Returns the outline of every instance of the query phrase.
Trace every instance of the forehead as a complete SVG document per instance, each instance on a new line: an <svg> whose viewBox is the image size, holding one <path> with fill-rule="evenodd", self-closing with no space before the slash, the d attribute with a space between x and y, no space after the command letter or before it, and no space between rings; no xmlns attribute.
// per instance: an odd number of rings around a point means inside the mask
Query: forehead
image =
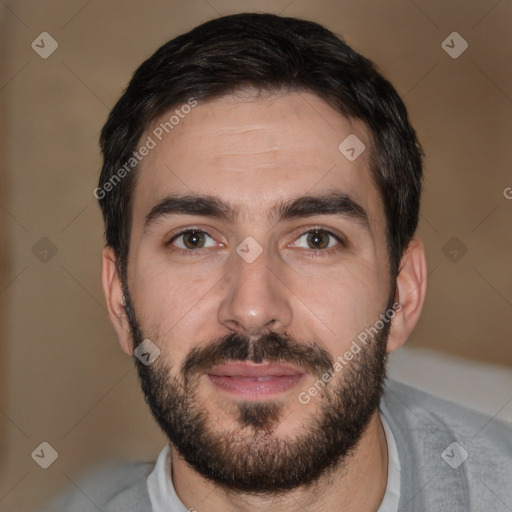
<svg viewBox="0 0 512 512"><path fill-rule="evenodd" d="M310 93L294 92L280 95L242 93L227 96L189 108L177 106L154 121L141 139L141 143L151 139L155 144L139 165L134 197L134 229L154 205L167 195L174 194L215 195L227 202L242 206L247 218L254 218L279 201L334 189L349 195L367 210L371 223L382 218L382 207L379 195L372 181L369 168L371 137L364 123L343 116L318 97ZM347 158L347 153L340 151L339 146L348 137L350 142L359 141L367 148L354 160Z"/></svg>

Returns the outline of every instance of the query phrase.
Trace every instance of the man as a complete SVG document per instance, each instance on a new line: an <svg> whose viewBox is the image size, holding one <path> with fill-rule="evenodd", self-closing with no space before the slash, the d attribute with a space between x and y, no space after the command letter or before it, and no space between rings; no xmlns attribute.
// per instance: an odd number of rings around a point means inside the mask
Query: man
<svg viewBox="0 0 512 512"><path fill-rule="evenodd" d="M422 153L404 106L393 87L377 73L372 64L324 28L311 22L262 14L241 14L210 21L164 45L139 68L111 114L101 134L104 163L96 194L107 226L102 281L112 323L124 352L134 356L146 401L169 442L154 465L122 466L114 472L94 476L61 506L63 510L143 511L359 511L512 511L512 431L507 425L385 379L386 354L404 345L420 315L426 290L426 265L423 247L416 235L422 178Z"/></svg>

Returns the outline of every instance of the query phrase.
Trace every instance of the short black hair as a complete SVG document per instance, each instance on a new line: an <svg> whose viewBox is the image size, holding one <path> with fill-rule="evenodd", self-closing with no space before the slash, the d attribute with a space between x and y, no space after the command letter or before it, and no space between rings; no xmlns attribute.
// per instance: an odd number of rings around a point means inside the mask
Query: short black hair
<svg viewBox="0 0 512 512"><path fill-rule="evenodd" d="M362 120L371 132L370 165L373 180L382 197L386 215L387 241L391 277L398 275L401 258L417 228L422 184L422 151L414 130L410 124L405 106L395 89L376 69L372 62L359 54L328 29L314 22L269 14L244 13L213 19L163 45L137 69L126 90L112 110L101 132L100 142L104 160L98 187L95 191L104 217L106 244L115 250L120 276L126 278L132 216L132 206L137 167L133 157L143 134L153 121L172 108L191 101L205 102L247 88L271 92L305 91L315 94L346 117ZM133 171L125 164L131 160Z"/></svg>

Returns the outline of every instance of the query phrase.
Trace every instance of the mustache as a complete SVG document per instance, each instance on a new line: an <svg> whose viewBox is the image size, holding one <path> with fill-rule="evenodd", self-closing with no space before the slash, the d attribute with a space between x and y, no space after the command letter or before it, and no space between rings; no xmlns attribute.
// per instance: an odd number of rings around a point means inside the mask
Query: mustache
<svg viewBox="0 0 512 512"><path fill-rule="evenodd" d="M215 366L231 361L250 361L256 363L266 362L277 363L288 362L303 368L308 372L320 377L326 372L333 368L334 361L330 354L324 349L315 343L299 343L287 335L282 335L275 332L269 332L262 335L256 340L238 333L233 333L219 339L205 346L194 347L186 357L181 367L181 371L186 381L191 377L205 372Z"/></svg>

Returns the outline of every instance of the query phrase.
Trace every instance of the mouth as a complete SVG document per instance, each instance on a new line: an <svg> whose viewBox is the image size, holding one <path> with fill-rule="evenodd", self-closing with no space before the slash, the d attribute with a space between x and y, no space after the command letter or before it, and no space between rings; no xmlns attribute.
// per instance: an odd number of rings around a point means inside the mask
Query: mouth
<svg viewBox="0 0 512 512"><path fill-rule="evenodd" d="M215 366L206 374L210 381L216 388L238 397L251 399L266 398L284 393L292 389L303 379L305 375L304 371L290 365L281 364L277 364L238 362L234 362Z"/></svg>

